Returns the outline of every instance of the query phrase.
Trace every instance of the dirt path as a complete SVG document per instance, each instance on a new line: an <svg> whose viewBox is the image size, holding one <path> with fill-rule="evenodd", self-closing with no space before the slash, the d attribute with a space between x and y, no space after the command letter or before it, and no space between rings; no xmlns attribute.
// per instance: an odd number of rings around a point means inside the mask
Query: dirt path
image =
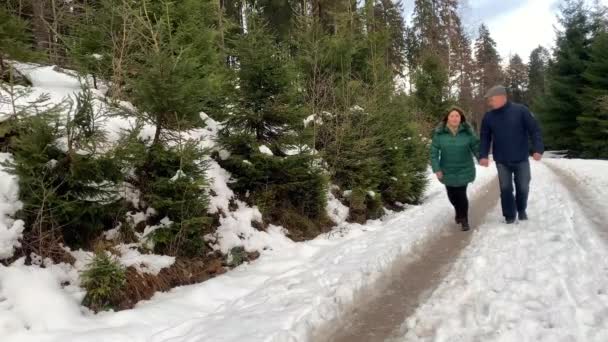
<svg viewBox="0 0 608 342"><path fill-rule="evenodd" d="M359 293L351 311L337 321L328 322L325 327L319 330L312 340L316 342L368 342L383 341L399 328L405 318L412 314L419 304L424 301L442 280L452 264L470 240L475 228L469 232L462 232L453 222L449 227L445 227L445 232L396 262L392 268L371 288ZM498 204L499 192L497 181L493 181L481 190L471 201L470 220L473 227L479 226L483 221L487 213ZM445 215L453 215L451 211Z"/></svg>

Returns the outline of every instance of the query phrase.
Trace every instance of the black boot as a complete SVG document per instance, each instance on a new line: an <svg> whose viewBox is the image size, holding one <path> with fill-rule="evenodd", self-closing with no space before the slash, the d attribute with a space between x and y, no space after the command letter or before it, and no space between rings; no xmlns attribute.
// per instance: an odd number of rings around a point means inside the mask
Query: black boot
<svg viewBox="0 0 608 342"><path fill-rule="evenodd" d="M455 216L455 222L456 224L460 224L462 223L462 219L457 216Z"/></svg>
<svg viewBox="0 0 608 342"><path fill-rule="evenodd" d="M518 217L520 221L524 221L528 220L528 217L526 211L522 211L518 213Z"/></svg>
<svg viewBox="0 0 608 342"><path fill-rule="evenodd" d="M462 230L463 231L468 231L470 228L470 226L467 218L465 218L461 220Z"/></svg>

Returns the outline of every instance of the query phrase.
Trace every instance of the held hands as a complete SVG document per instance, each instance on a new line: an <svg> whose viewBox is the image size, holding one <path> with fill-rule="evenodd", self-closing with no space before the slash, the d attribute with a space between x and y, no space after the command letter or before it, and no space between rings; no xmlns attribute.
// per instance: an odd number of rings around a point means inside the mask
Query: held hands
<svg viewBox="0 0 608 342"><path fill-rule="evenodd" d="M538 153L534 153L533 155L533 159L536 161L540 161L542 158L542 154Z"/></svg>
<svg viewBox="0 0 608 342"><path fill-rule="evenodd" d="M489 159L485 158L479 160L479 164L484 167L488 167L489 165Z"/></svg>
<svg viewBox="0 0 608 342"><path fill-rule="evenodd" d="M443 172L439 171L435 173L436 176L438 180L442 180L443 176Z"/></svg>

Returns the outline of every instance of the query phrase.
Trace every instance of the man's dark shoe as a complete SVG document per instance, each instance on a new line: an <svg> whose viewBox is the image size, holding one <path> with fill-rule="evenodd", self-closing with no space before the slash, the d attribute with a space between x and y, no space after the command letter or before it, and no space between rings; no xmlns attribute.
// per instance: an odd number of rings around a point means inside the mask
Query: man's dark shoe
<svg viewBox="0 0 608 342"><path fill-rule="evenodd" d="M469 223L467 219L463 219L465 220L462 220L461 225L462 223L462 231L467 231L471 228L470 227Z"/></svg>
<svg viewBox="0 0 608 342"><path fill-rule="evenodd" d="M523 212L519 212L518 216L520 221L523 221L528 220L528 217L526 212L525 211Z"/></svg>
<svg viewBox="0 0 608 342"><path fill-rule="evenodd" d="M515 220L514 218L506 218L506 224L512 224L516 221Z"/></svg>

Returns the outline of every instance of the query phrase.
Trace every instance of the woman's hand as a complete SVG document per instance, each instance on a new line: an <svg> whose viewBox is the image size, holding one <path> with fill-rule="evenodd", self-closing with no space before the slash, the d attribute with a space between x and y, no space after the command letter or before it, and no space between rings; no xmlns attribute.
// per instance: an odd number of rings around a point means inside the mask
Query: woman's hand
<svg viewBox="0 0 608 342"><path fill-rule="evenodd" d="M438 179L438 180L442 180L443 176L443 172L441 171L436 172L435 174Z"/></svg>

